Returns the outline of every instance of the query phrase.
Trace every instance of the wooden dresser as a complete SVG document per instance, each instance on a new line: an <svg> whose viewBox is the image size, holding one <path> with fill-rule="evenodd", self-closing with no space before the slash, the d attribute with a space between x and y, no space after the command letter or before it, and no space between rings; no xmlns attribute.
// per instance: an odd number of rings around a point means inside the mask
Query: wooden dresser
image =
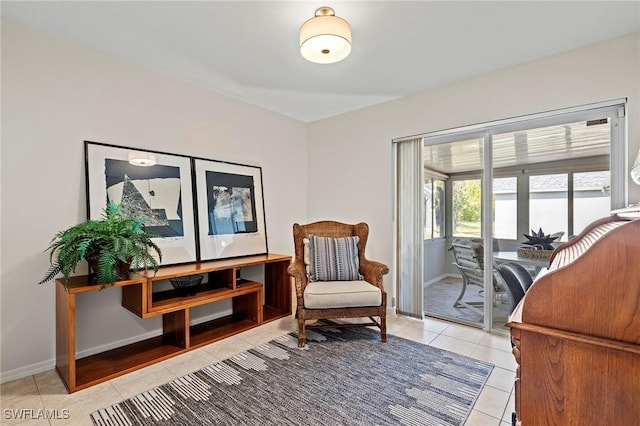
<svg viewBox="0 0 640 426"><path fill-rule="evenodd" d="M525 426L576 425L640 425L640 220L615 214L592 223L579 235L558 247L551 257L549 271L537 278L513 313L508 324L511 329L514 355L518 364L515 388L515 415L512 423Z"/></svg>

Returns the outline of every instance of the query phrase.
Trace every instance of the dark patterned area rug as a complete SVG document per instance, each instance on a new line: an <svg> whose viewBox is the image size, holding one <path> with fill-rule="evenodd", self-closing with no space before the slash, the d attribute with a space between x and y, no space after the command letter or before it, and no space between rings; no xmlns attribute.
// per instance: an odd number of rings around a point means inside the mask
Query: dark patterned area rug
<svg viewBox="0 0 640 426"><path fill-rule="evenodd" d="M262 345L91 414L95 425L350 425L462 425L493 368L491 364L394 336L389 334L387 343L380 343L378 332L364 328L356 329L325 329L321 331L308 331L306 348L298 349L295 332Z"/></svg>

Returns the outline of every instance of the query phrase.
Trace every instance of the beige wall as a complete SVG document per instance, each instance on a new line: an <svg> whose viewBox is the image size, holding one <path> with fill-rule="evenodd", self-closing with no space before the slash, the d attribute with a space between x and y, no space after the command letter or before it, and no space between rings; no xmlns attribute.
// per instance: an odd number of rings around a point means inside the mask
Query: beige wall
<svg viewBox="0 0 640 426"><path fill-rule="evenodd" d="M439 88L309 124L309 192L308 207L309 220L336 217L353 222L363 220L369 223L371 230L371 240L367 248L368 257L393 265L392 152L391 139L407 136L551 110L628 97L628 118L629 168L640 147L640 32L631 35L491 73ZM633 184L629 178L629 202L640 202L640 186ZM393 271L385 278L385 285L390 295L394 296Z"/></svg>
<svg viewBox="0 0 640 426"><path fill-rule="evenodd" d="M128 64L91 50L2 21L2 220L1 343L2 380L53 368L55 344L54 283L37 285L47 267L48 257L43 251L56 232L86 219L83 141L88 140L262 166L269 251L292 253L291 223L306 219L306 189L307 125L303 123ZM78 312L78 321L84 325L77 340L79 350L88 350L99 345L158 330L162 326L159 319L141 320L119 306L119 292L107 290L84 298Z"/></svg>
<svg viewBox="0 0 640 426"><path fill-rule="evenodd" d="M1 343L2 381L53 368L55 343L54 293L52 284L36 285L48 264L43 250L55 232L85 219L83 140L89 140L263 166L269 251L292 253L291 223L331 218L348 222L366 221L372 226L367 256L392 265L392 138L605 100L629 97L629 145L634 154L640 147L640 124L638 112L640 101L640 34L634 35L511 68L308 125L142 69L88 49L2 21L2 150ZM81 351L159 330L158 320L143 321L119 307L118 292L108 290L85 298L78 320L89 326L78 338ZM640 201L640 187L632 187L629 201ZM393 296L390 274L384 282Z"/></svg>

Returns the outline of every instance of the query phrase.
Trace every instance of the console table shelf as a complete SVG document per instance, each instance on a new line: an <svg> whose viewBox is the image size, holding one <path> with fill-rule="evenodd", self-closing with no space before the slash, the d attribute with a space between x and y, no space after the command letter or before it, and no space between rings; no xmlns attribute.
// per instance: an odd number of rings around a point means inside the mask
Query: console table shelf
<svg viewBox="0 0 640 426"><path fill-rule="evenodd" d="M249 285L245 285L234 289L222 289L206 290L206 287L200 286L204 290L193 296L183 297L177 296L175 290L169 290L150 294L151 301L147 314L152 315L175 311L177 306L180 309L202 305L232 298L245 294L262 291L262 283L253 282Z"/></svg>
<svg viewBox="0 0 640 426"><path fill-rule="evenodd" d="M289 255L268 254L238 258L161 267L156 275L140 275L132 272L130 280L117 282L113 286L122 288L122 306L141 318L162 316L162 334L154 337L76 360L76 294L100 290L100 285L90 285L87 275L72 277L66 289L61 279L56 280L56 368L70 393L86 388L247 330L273 320L291 315L291 282L286 270L292 259ZM190 308L226 300L231 300L232 314L198 324L191 324ZM176 290L166 290L166 280L195 274L207 274L208 282L199 286L194 296L178 296ZM244 267L264 266L264 283L240 278L239 273Z"/></svg>
<svg viewBox="0 0 640 426"><path fill-rule="evenodd" d="M152 338L76 360L76 369L75 378L77 390L92 386L174 356L184 352L184 348L164 343L162 335Z"/></svg>
<svg viewBox="0 0 640 426"><path fill-rule="evenodd" d="M236 321L232 317L228 316L222 318L190 327L190 341L192 349L211 343L211 342L223 339L252 328L258 325L255 321L248 320L248 319Z"/></svg>

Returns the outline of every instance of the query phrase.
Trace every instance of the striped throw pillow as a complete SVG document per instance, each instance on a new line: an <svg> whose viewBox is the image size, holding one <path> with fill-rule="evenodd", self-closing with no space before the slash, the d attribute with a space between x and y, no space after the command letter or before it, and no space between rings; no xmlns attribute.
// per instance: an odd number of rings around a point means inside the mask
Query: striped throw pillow
<svg viewBox="0 0 640 426"><path fill-rule="evenodd" d="M313 235L309 235L309 258L310 264L309 277L309 281L351 281L364 279L359 272L359 261L357 244L360 241L358 236L335 238L329 237L320 237Z"/></svg>

